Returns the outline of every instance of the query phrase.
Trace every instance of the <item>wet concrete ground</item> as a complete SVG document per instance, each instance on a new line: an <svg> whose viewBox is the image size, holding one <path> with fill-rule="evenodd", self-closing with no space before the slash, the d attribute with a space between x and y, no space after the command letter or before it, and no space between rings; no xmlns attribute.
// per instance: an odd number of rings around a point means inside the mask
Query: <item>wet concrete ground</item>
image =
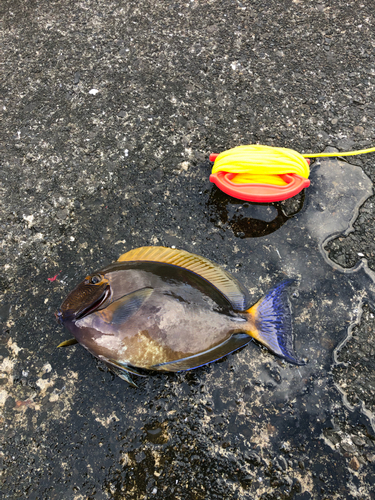
<svg viewBox="0 0 375 500"><path fill-rule="evenodd" d="M375 466L374 425L375 389L373 287L375 260L373 202L367 178L374 182L374 154L349 159L362 170L333 161L337 180L327 178L326 163L312 171L312 184L303 197L273 207L246 206L224 196L209 182L209 154L240 144L259 143L293 148L301 152L320 152L330 145L341 151L374 146L375 15L370 2L239 2L235 1L185 2L20 2L1 2L1 91L2 97L1 186L0 425L2 498L58 499L228 498L297 499L374 498ZM54 312L68 292L88 273L106 265L131 248L153 244L179 247L204 256L223 266L249 288L255 300L286 274L300 279L291 299L295 321L296 349L310 361L300 372L253 344L215 364L190 373L150 377L134 390L79 346L59 351L54 347L68 336L55 322ZM355 272L343 272L363 259L368 262ZM353 220L353 231L327 241L335 232L349 231Z"/></svg>

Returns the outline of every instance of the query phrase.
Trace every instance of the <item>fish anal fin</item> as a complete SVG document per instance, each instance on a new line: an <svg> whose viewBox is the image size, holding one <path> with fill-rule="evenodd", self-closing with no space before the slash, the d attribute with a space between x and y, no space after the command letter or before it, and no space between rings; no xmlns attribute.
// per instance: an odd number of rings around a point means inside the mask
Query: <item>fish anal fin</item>
<svg viewBox="0 0 375 500"><path fill-rule="evenodd" d="M228 300L232 305L235 310L244 311L248 306L248 294L246 290L238 281L216 264L203 257L188 252L183 250L175 249L159 246L150 246L148 247L141 247L130 251L120 256L117 262L132 261L143 261L164 263L177 266L188 270L200 276L209 282L221 292Z"/></svg>
<svg viewBox="0 0 375 500"><path fill-rule="evenodd" d="M146 287L126 295L115 301L104 309L97 312L96 314L101 317L104 322L115 325L121 324L125 322L136 312L137 312L144 302L149 298L153 291L153 288Z"/></svg>
<svg viewBox="0 0 375 500"><path fill-rule="evenodd" d="M215 347L195 355L183 358L179 360L173 361L151 366L148 368L151 370L176 372L194 369L217 360L225 356L246 345L250 340L249 336L244 333L235 333L227 340Z"/></svg>

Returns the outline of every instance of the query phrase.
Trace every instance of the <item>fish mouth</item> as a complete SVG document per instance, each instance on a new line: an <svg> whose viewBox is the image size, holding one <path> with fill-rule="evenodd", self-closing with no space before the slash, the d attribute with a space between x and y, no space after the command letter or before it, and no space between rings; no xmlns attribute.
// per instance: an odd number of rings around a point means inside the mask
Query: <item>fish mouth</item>
<svg viewBox="0 0 375 500"><path fill-rule="evenodd" d="M63 324L63 311L62 313L61 309L57 309L57 311L55 313L55 317L57 322L61 325Z"/></svg>
<svg viewBox="0 0 375 500"><path fill-rule="evenodd" d="M82 309L82 310L77 313L75 319L77 320L81 319L91 313L98 309L109 297L110 295L110 287L108 284L107 286L100 297L94 302L87 307Z"/></svg>

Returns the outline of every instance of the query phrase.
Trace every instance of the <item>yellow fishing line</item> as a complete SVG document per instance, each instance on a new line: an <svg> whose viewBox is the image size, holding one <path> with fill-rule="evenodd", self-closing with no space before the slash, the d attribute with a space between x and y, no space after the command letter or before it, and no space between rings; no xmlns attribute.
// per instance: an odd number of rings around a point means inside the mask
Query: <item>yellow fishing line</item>
<svg viewBox="0 0 375 500"><path fill-rule="evenodd" d="M375 152L375 147L372 147L372 148L347 152L326 153L312 154L303 154L302 156L306 158L327 157L332 157L337 156L335 157L344 156L348 156L366 154L368 153Z"/></svg>
<svg viewBox="0 0 375 500"><path fill-rule="evenodd" d="M251 174L253 180L249 182L256 183L280 185L280 178L276 178L282 174L295 173L307 179L309 175L309 165L302 155L291 149L274 147L259 145L249 145L247 146L239 146L223 152L218 155L213 166L212 173L214 174L221 171L237 174L247 175ZM236 182L237 175L231 181Z"/></svg>
<svg viewBox="0 0 375 500"><path fill-rule="evenodd" d="M259 175L248 173L250 174L237 174L232 178L232 182L236 184L259 183ZM267 184L278 185L282 186L287 184L287 182L283 180L282 176L276 175L262 175L262 183Z"/></svg>
<svg viewBox="0 0 375 500"><path fill-rule="evenodd" d="M375 152L375 148L342 153L340 152L335 153L301 154L289 148L283 148L260 145L249 145L245 146L239 146L223 152L218 155L214 163L212 170L212 174L222 171L237 174L232 178L232 182L237 183L255 183L279 185L287 184L281 179L280 175L293 173L305 178L309 178L310 168L305 158L327 157L357 155Z"/></svg>

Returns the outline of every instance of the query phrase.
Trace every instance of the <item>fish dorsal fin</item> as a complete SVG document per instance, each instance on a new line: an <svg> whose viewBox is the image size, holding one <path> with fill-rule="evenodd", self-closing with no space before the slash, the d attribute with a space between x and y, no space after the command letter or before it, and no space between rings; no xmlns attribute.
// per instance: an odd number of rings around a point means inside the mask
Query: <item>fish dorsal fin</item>
<svg viewBox="0 0 375 500"><path fill-rule="evenodd" d="M132 261L142 261L166 263L186 269L200 276L209 282L221 292L228 300L232 305L235 310L243 311L247 308L248 302L248 296L247 292L239 282L217 265L205 258L186 251L159 246L150 246L148 247L141 247L130 251L120 256L117 262Z"/></svg>

